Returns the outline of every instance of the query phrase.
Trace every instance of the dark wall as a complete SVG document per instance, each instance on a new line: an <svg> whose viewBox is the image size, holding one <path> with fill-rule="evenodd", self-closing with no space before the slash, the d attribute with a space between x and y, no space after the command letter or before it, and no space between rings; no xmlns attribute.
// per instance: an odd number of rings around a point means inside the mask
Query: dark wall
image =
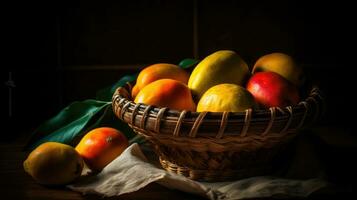
<svg viewBox="0 0 357 200"><path fill-rule="evenodd" d="M351 29L353 16L349 5L341 1L330 3L326 2L313 4L308 1L191 1L158 1L117 1L113 3L99 1L91 2L86 1L47 3L27 3L6 5L4 46L6 50L5 67L2 68L1 79L3 83L8 81L10 71L16 86L12 91L11 99L13 110L10 118L8 110L9 104L8 85L2 83L2 91L4 95L1 112L10 127L22 122L21 128L28 130L35 127L44 120L54 115L62 108L72 101L92 98L97 90L116 81L124 74L135 71L139 68L152 63L161 62L178 63L181 59L197 55L201 58L219 49L232 49L238 52L251 66L257 58L269 52L280 51L291 54L312 73L314 80L320 84L328 97L329 111L325 122L339 126L348 125L352 118L336 116L349 114L350 109L344 109L349 102L353 77L349 72L353 66L353 60L348 55L354 37Z"/></svg>
<svg viewBox="0 0 357 200"><path fill-rule="evenodd" d="M3 2L1 15L2 27L2 46L1 87L2 98L1 99L1 118L6 128L2 133L2 140L4 137L14 137L21 131L32 129L37 126L45 119L59 111L62 105L61 78L58 67L59 60L57 54L58 49L56 16L58 12L56 6L44 3L34 2L12 2ZM13 80L14 87L8 85ZM11 95L8 91L11 90Z"/></svg>
<svg viewBox="0 0 357 200"><path fill-rule="evenodd" d="M192 43L192 3L188 1L150 1L146 2L136 1L115 1L115 3L101 3L95 1L92 3L84 2L73 5L73 4L64 5L63 12L60 13L61 17L61 26L63 65L116 65L159 62L177 62L183 57L189 57L193 54Z"/></svg>

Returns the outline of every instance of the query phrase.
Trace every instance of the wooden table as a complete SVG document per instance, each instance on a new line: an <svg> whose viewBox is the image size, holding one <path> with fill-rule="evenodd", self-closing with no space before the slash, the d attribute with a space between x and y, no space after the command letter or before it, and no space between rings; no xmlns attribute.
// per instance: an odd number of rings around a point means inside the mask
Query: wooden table
<svg viewBox="0 0 357 200"><path fill-rule="evenodd" d="M64 187L52 188L43 186L38 184L28 175L23 171L22 163L30 152L23 151L22 148L26 141L22 138L12 142L0 143L0 174L1 180L0 185L1 195L1 199L44 199L48 200L55 199L69 199L73 200L88 199L102 199L102 197L95 195L84 195L70 190ZM107 198L108 199L168 199L172 200L179 199L204 199L204 198L175 190L169 189L155 183L153 183L140 190L129 194L125 194L119 197ZM336 145L342 145L345 147L355 147L355 138L343 137L343 140L339 137L334 138L331 135L333 129L327 128L321 128L314 131L321 134L323 133L323 138L330 138L330 143ZM345 189L343 192L337 193L325 189L324 191L312 195L311 198L316 199L324 199L328 195L339 195L336 197L341 197L341 195L348 195Z"/></svg>
<svg viewBox="0 0 357 200"><path fill-rule="evenodd" d="M1 157L0 174L1 182L0 180L1 199L35 199L37 200L44 199L48 200L53 199L71 200L90 199L103 199L99 196L95 195L84 195L70 190L64 187L51 188L38 184L23 170L22 163L26 158L29 152L23 151L23 144L18 142L7 144L1 144L0 147ZM136 199L134 200L143 199L173 199L171 200L180 199L204 199L204 198L175 190L168 189L156 183L153 183L140 190L129 194L125 194L119 197L107 198L108 199Z"/></svg>

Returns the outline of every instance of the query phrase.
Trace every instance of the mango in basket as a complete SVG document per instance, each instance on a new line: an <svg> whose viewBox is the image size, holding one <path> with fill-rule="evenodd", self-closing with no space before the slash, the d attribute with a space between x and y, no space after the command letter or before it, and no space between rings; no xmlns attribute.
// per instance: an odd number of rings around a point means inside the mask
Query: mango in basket
<svg viewBox="0 0 357 200"><path fill-rule="evenodd" d="M244 85L245 81L246 81L250 74L248 67L245 61L237 54L233 51L227 50L220 50L208 56L201 61L194 69L190 77L188 82L188 86L192 91L193 95L198 99L210 88L215 85L223 83L231 83L239 85Z"/></svg>
<svg viewBox="0 0 357 200"><path fill-rule="evenodd" d="M135 98L139 91L139 87L136 85L135 84L131 91L131 95L132 99L136 99Z"/></svg>
<svg viewBox="0 0 357 200"><path fill-rule="evenodd" d="M32 151L24 162L23 164L24 170L34 178L38 182L42 184L51 185L61 185L66 184L71 182L80 176L83 168L83 160L73 147L68 145L55 142L47 142L42 144Z"/></svg>
<svg viewBox="0 0 357 200"><path fill-rule="evenodd" d="M207 111L214 112L222 112L226 111L235 112L242 112L249 108L255 108L256 104L253 96L244 88L240 86L233 84L220 84L215 86L214 86L207 90L203 95L197 105L197 112Z"/></svg>
<svg viewBox="0 0 357 200"><path fill-rule="evenodd" d="M118 130L113 128L107 127L101 127L92 130L87 133L81 140L75 148L82 157L89 168L95 171L99 171L103 169L107 165L122 153L128 146L128 141L124 134Z"/></svg>
<svg viewBox="0 0 357 200"><path fill-rule="evenodd" d="M132 91L132 97L135 98L136 94L147 85L150 83L160 79L173 79L181 82L185 84L187 84L189 78L189 74L183 69L178 66L173 64L163 63L158 63L149 66L140 71L140 72L136 81L136 85L134 87Z"/></svg>
<svg viewBox="0 0 357 200"><path fill-rule="evenodd" d="M250 79L247 84L247 89L254 97L259 104L266 108L273 107L283 107L292 105L296 105L299 101L299 93L297 87L287 80L278 74L274 72L259 72L254 74Z"/></svg>
<svg viewBox="0 0 357 200"><path fill-rule="evenodd" d="M272 53L263 56L258 59L255 64L252 71L253 74L257 72L268 71L274 72L280 75L291 82L296 86L301 86L303 83L305 78L304 77L302 68L299 67L294 61L292 57L286 54L282 53Z"/></svg>
<svg viewBox="0 0 357 200"><path fill-rule="evenodd" d="M170 79L160 79L149 84L142 89L140 91L137 95L134 101L136 103L142 103L162 107L167 107L171 109L195 111L196 110L196 106L192 98L191 93L188 87L183 83L176 80Z"/></svg>

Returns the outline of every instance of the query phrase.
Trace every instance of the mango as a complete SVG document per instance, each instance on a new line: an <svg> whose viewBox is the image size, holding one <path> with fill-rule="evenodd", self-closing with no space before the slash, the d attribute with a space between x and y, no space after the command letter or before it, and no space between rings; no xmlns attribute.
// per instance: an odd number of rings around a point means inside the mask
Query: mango
<svg viewBox="0 0 357 200"><path fill-rule="evenodd" d="M238 54L233 51L229 50L220 50L208 56L201 61L194 69L190 77L188 82L188 86L191 90L196 100L200 99L203 94L210 88L216 85L224 83L230 83L240 85L244 85L245 81L249 78L250 73L248 67L246 63Z"/></svg>
<svg viewBox="0 0 357 200"><path fill-rule="evenodd" d="M140 90L150 83L160 79L173 79L181 82L185 84L187 84L189 77L189 73L187 72L183 69L176 65L167 63L157 63L144 68L145 69L141 70L136 81L135 89L138 91Z"/></svg>
<svg viewBox="0 0 357 200"><path fill-rule="evenodd" d="M232 112L242 112L249 108L256 108L257 106L256 102L255 102L254 98L250 92L244 88L238 85L232 84L220 84L212 87L205 92L201 98L197 105L197 112L207 111L212 112L225 112L223 111Z"/></svg>
<svg viewBox="0 0 357 200"><path fill-rule="evenodd" d="M258 59L255 64L252 71L253 74L259 72L274 72L280 75L298 87L302 85L303 84L305 79L302 68L298 66L291 56L288 55L283 53L272 53L263 56Z"/></svg>
<svg viewBox="0 0 357 200"><path fill-rule="evenodd" d="M73 181L80 176L84 165L83 159L77 152L74 148L68 145L55 142L47 142L42 144L32 151L24 162L23 165L25 171L34 178L33 179L41 184L48 185L64 185L69 183Z"/></svg>
<svg viewBox="0 0 357 200"><path fill-rule="evenodd" d="M137 95L134 101L136 103L143 103L148 105L152 105L160 107L167 107L171 109L195 111L196 109L196 105L194 102L190 91L186 84L183 83L176 80L170 79L160 79L149 84L142 89Z"/></svg>

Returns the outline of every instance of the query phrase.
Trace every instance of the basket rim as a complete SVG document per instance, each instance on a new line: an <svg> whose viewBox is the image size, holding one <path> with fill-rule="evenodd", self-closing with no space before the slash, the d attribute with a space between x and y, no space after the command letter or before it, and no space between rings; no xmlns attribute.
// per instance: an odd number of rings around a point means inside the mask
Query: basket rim
<svg viewBox="0 0 357 200"><path fill-rule="evenodd" d="M258 135L265 135L272 132L276 132L283 133L295 131L303 127L310 122L315 122L325 110L324 103L324 98L318 86L312 87L308 96L296 105L289 106L281 108L277 107L273 107L265 109L248 109L243 112L195 112L183 110L183 111L162 107L133 102L130 98L132 86L129 82L123 87L118 87L115 91L112 98L113 111L118 118L132 126L145 131L157 133L171 134L174 136L179 136L181 126L192 126L187 136L196 137L198 130L202 124L219 126L218 133L216 129L216 138L221 138L225 132L226 128L235 124L240 131L239 135L243 136L251 133L252 125L263 127L264 131L260 130ZM162 122L167 122L171 124L169 130L162 130L161 127ZM276 123L279 123L281 127L279 131L273 130ZM292 128L291 124L295 124Z"/></svg>

